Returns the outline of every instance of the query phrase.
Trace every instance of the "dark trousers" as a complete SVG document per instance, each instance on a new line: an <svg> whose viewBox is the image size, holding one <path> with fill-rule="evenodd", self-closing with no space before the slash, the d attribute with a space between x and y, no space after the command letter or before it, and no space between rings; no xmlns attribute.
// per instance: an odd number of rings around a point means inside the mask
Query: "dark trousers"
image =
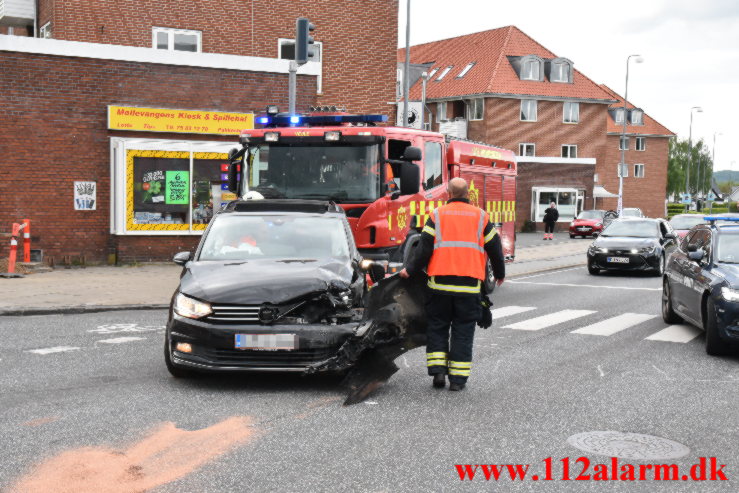
<svg viewBox="0 0 739 493"><path fill-rule="evenodd" d="M553 233L554 231L555 223L553 222L546 222L544 223L545 227L545 233Z"/></svg>
<svg viewBox="0 0 739 493"><path fill-rule="evenodd" d="M481 304L478 296L457 296L441 294L434 290L430 290L426 306L427 320L427 363L429 376L439 373L449 374L449 382L465 384L470 373L475 326L480 317Z"/></svg>

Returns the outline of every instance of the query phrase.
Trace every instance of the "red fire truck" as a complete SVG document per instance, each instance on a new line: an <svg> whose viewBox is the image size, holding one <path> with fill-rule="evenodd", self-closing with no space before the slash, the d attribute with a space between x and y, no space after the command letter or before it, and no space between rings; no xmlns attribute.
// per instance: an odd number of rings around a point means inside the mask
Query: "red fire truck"
<svg viewBox="0 0 739 493"><path fill-rule="evenodd" d="M359 115L316 113L305 115L272 114L258 116L255 121L263 128L246 130L240 135L241 151L232 150L229 187L242 198L256 191L265 199L282 198L333 200L345 210L358 248L365 258L395 262L403 259L402 246L410 228L421 228L433 210L447 201L446 183L455 176L468 180L470 191L470 202L485 210L501 234L506 260L514 259L515 229L516 160L513 152L473 141L446 138L443 134L407 128L375 125L388 119L383 115Z"/></svg>

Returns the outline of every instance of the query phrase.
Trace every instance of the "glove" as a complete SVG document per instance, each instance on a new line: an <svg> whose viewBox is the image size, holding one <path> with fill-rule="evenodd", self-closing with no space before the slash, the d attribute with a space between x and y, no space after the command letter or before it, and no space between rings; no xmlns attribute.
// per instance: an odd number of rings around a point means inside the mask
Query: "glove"
<svg viewBox="0 0 739 493"><path fill-rule="evenodd" d="M478 321L478 325L484 329L489 328L493 323L491 308L492 304L490 302L487 297L483 297L480 302L481 306L481 315Z"/></svg>

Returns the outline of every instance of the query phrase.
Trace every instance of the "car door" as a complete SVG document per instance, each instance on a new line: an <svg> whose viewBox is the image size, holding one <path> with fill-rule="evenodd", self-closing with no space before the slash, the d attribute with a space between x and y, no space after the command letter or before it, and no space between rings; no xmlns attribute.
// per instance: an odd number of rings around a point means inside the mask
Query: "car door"
<svg viewBox="0 0 739 493"><path fill-rule="evenodd" d="M705 252L702 260L698 261L687 259L685 275L692 280L691 287L686 286L685 299L686 313L692 318L700 322L702 319L701 312L702 296L710 282L710 274L706 271L709 268L712 248L712 237L710 229L701 229L696 232L693 243L696 249L701 249Z"/></svg>
<svg viewBox="0 0 739 493"><path fill-rule="evenodd" d="M668 269L668 277L671 281L670 283L672 303L676 311L682 314L686 313L686 300L689 299L688 290L689 284L692 288L692 281L685 276L690 269L689 263L690 261L687 255L693 241L697 241L696 236L699 231L691 231L683 240L680 247L670 258Z"/></svg>

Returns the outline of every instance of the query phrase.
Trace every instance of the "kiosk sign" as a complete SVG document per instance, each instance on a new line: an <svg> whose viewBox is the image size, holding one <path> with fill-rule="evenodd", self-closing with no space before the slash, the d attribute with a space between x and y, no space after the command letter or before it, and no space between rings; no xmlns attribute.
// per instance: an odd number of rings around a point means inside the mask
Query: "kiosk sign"
<svg viewBox="0 0 739 493"><path fill-rule="evenodd" d="M254 128L254 113L233 113L213 111L202 111L165 109L115 106L111 105L108 109L108 129L115 130L203 134L238 135L244 130Z"/></svg>

